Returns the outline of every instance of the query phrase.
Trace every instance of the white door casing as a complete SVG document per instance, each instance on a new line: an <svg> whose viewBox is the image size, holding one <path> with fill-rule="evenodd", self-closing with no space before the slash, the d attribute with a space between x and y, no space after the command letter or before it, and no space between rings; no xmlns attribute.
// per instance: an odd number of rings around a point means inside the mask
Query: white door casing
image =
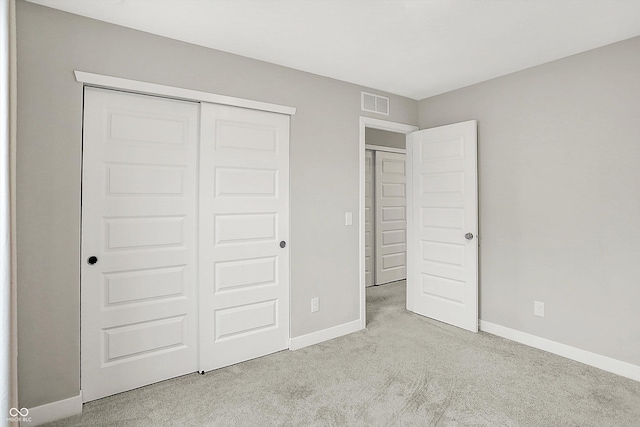
<svg viewBox="0 0 640 427"><path fill-rule="evenodd" d="M198 127L199 104L128 93L86 88L83 139L81 300L81 377L84 402L158 381L192 372L197 370L196 329L196 198ZM91 266L87 259L97 257L97 262Z"/></svg>
<svg viewBox="0 0 640 427"><path fill-rule="evenodd" d="M288 162L289 116L211 104L201 104L200 163L200 223L199 266L200 370L207 371L285 349L289 346L289 190ZM287 246L281 247L281 240Z"/></svg>
<svg viewBox="0 0 640 427"><path fill-rule="evenodd" d="M366 150L365 157L365 285L370 286L375 285L375 241L374 196L374 164L375 152L371 150Z"/></svg>
<svg viewBox="0 0 640 427"><path fill-rule="evenodd" d="M376 151L375 158L375 260L376 277L375 281L377 285L399 280L406 279L406 185L405 166L405 154Z"/></svg>
<svg viewBox="0 0 640 427"><path fill-rule="evenodd" d="M409 193L408 240L409 250L407 287L407 310L475 332L478 330L478 246L477 175L477 121L468 121L451 125L414 132L407 137L407 181Z"/></svg>

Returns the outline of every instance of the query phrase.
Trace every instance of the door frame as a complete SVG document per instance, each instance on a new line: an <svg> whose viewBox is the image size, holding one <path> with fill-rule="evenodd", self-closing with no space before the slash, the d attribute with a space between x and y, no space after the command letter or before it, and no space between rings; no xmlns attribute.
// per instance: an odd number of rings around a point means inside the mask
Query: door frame
<svg viewBox="0 0 640 427"><path fill-rule="evenodd" d="M419 130L419 126L410 125L384 120L364 116L360 116L359 121L359 281L360 303L360 325L361 329L366 329L366 305L365 262L364 258L365 256L365 157L366 145L365 138L366 128L370 128L398 133L407 134Z"/></svg>

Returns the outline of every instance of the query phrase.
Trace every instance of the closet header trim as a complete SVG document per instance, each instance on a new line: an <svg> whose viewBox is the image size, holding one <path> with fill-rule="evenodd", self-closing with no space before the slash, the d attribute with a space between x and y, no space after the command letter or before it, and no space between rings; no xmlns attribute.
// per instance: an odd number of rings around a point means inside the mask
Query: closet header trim
<svg viewBox="0 0 640 427"><path fill-rule="evenodd" d="M239 98L183 88L145 82L85 72L76 70L74 73L77 81L86 85L97 87L116 89L144 94L165 96L177 99L225 105L270 112L288 115L295 115L297 109L292 107Z"/></svg>

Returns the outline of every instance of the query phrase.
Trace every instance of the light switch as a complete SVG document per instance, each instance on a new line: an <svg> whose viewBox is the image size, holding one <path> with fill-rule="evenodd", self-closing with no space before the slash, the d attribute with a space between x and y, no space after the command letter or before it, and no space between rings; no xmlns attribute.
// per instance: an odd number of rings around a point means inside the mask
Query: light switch
<svg viewBox="0 0 640 427"><path fill-rule="evenodd" d="M353 224L353 216L352 212L346 212L345 217L345 225L348 226L352 226Z"/></svg>

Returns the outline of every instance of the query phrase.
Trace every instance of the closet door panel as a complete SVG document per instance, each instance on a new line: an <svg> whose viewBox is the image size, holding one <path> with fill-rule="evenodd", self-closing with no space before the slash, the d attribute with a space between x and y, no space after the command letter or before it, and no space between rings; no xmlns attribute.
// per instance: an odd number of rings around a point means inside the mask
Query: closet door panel
<svg viewBox="0 0 640 427"><path fill-rule="evenodd" d="M196 264L197 256L196 229L198 126L199 104L108 90L86 88L83 135L81 302L81 377L84 402L192 372L197 371Z"/></svg>
<svg viewBox="0 0 640 427"><path fill-rule="evenodd" d="M381 284L404 279L406 278L406 195L405 154L377 151L375 157L375 186L376 190L375 201L375 242L376 252L375 256L376 284Z"/></svg>
<svg viewBox="0 0 640 427"><path fill-rule="evenodd" d="M207 371L286 349L289 345L289 150L289 116L211 104L202 104L201 113L200 184L199 307L200 329L200 370Z"/></svg>

